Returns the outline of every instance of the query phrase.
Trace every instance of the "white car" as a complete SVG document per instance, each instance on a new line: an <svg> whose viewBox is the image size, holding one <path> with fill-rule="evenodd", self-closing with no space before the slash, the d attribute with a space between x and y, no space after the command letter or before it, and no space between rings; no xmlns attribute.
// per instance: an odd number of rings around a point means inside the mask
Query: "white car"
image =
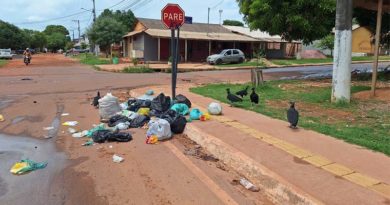
<svg viewBox="0 0 390 205"><path fill-rule="evenodd" d="M11 49L0 49L0 60L1 58L6 59L12 59L13 56L11 52Z"/></svg>
<svg viewBox="0 0 390 205"><path fill-rule="evenodd" d="M207 62L210 64L213 64L218 65L224 63L243 63L245 60L245 56L243 52L241 50L237 49L225 49L227 50L223 50L220 54L216 54L212 55L207 58Z"/></svg>

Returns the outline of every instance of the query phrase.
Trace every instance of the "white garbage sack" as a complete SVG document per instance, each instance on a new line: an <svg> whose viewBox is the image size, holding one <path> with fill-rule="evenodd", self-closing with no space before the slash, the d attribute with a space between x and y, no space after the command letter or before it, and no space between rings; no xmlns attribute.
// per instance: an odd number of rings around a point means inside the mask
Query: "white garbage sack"
<svg viewBox="0 0 390 205"><path fill-rule="evenodd" d="M208 108L208 112L212 115L221 115L222 113L222 107L220 103L213 102L209 104Z"/></svg>
<svg viewBox="0 0 390 205"><path fill-rule="evenodd" d="M169 122L167 120L161 119L155 118L157 119L152 119L148 124L149 130L148 128L147 135L148 136L157 136L157 137L159 141L164 140L170 139L172 136L172 134Z"/></svg>
<svg viewBox="0 0 390 205"><path fill-rule="evenodd" d="M115 115L122 110L119 104L118 99L118 98L114 96L110 93L107 93L103 98L99 99L99 113L101 118L104 119L108 119L113 116Z"/></svg>

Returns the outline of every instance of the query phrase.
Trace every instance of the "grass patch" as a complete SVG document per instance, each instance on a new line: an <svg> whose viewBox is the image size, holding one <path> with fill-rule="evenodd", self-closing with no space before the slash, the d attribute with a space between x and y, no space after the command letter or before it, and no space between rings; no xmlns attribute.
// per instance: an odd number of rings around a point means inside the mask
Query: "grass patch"
<svg viewBox="0 0 390 205"><path fill-rule="evenodd" d="M88 65L98 65L111 64L111 61L109 59L105 58L100 58L92 54L79 54L79 55L72 57L78 59L79 59L80 63Z"/></svg>
<svg viewBox="0 0 390 205"><path fill-rule="evenodd" d="M358 145L380 152L390 156L390 112L388 112L388 103L382 101L362 100L354 100L350 103L341 102L334 104L330 103L331 91L331 82L321 81L269 81L263 86L257 88L257 92L260 96L260 102L259 106L252 107L248 96L245 98L244 102L237 104L237 107L260 113L277 119L286 120L286 111L290 100L296 101L300 116L299 126L308 129L312 130ZM227 103L226 94L226 88L230 88L234 92L242 89L247 85L231 84L212 84L207 86L192 88L192 92ZM355 85L351 88L352 93L369 90L370 88L362 83Z"/></svg>
<svg viewBox="0 0 390 205"><path fill-rule="evenodd" d="M261 61L258 62L260 63L254 62L246 62L238 64L227 64L217 65L217 67L253 67L260 66L258 67L263 67L266 65Z"/></svg>
<svg viewBox="0 0 390 205"><path fill-rule="evenodd" d="M270 60L273 64L280 65L293 65L310 64L329 63L333 63L333 58L327 58L323 59L280 59ZM352 61L370 61L374 60L373 56L363 56L359 57L352 57ZM380 56L379 60L390 60L390 56Z"/></svg>
<svg viewBox="0 0 390 205"><path fill-rule="evenodd" d="M3 65L7 64L7 61L5 60L0 60L0 67L5 66Z"/></svg>
<svg viewBox="0 0 390 205"><path fill-rule="evenodd" d="M122 72L127 73L152 73L155 71L147 66L138 66L136 67L129 67L125 68Z"/></svg>

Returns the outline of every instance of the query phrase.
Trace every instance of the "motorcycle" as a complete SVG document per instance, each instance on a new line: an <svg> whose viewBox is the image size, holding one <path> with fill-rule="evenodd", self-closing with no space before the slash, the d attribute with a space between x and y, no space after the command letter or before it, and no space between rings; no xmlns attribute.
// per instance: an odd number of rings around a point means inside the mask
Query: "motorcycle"
<svg viewBox="0 0 390 205"><path fill-rule="evenodd" d="M27 67L29 63L30 65L31 58L26 55L24 57L24 62Z"/></svg>

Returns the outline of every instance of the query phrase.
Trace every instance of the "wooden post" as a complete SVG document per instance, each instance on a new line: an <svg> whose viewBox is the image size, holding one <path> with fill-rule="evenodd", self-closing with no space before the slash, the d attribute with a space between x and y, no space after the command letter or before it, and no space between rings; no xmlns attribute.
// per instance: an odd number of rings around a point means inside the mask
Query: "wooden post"
<svg viewBox="0 0 390 205"><path fill-rule="evenodd" d="M372 80L371 93L371 97L375 97L376 86L377 78L377 74L379 55L379 47L381 35L382 16L382 14L383 0L378 0L378 4L377 19L376 28L375 43L374 58L372 74Z"/></svg>
<svg viewBox="0 0 390 205"><path fill-rule="evenodd" d="M160 63L161 59L161 40L162 39L158 38L158 60Z"/></svg>
<svg viewBox="0 0 390 205"><path fill-rule="evenodd" d="M209 57L211 54L211 39L209 42Z"/></svg>
<svg viewBox="0 0 390 205"><path fill-rule="evenodd" d="M252 85L255 87L257 87L264 83L264 81L262 69L256 68L252 68L251 71L251 77Z"/></svg>
<svg viewBox="0 0 390 205"><path fill-rule="evenodd" d="M185 40L185 62L187 62L188 58L188 43L186 38Z"/></svg>

